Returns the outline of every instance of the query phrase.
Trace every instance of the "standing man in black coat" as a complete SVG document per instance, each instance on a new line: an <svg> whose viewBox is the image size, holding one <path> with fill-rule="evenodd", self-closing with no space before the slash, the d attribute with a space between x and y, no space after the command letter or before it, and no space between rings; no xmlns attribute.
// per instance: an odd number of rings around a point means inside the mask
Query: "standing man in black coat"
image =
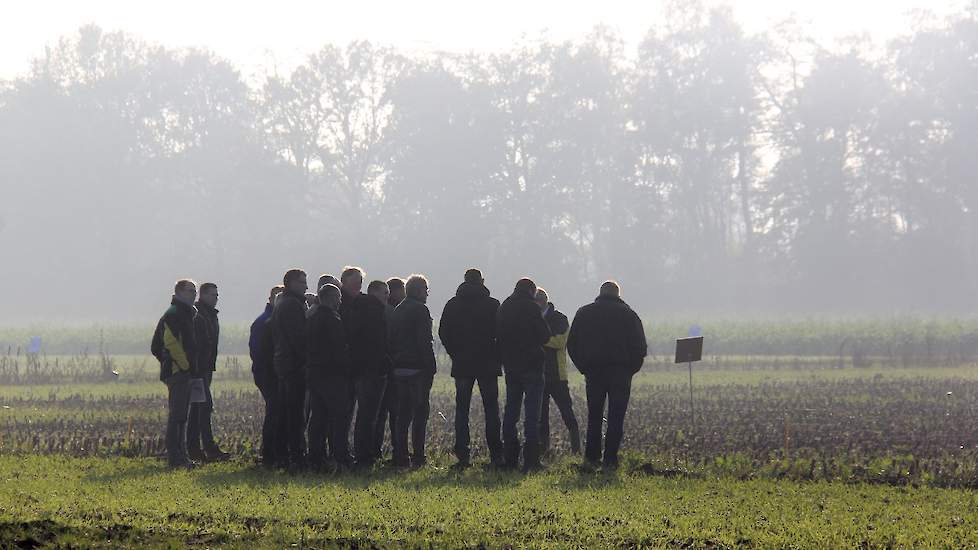
<svg viewBox="0 0 978 550"><path fill-rule="evenodd" d="M388 288L384 281L374 280L367 286L367 294L359 295L351 308L347 311L344 322L347 329L353 363L353 380L357 410L354 431L354 453L358 468L371 467L376 458L374 433L391 366L388 350L388 333L386 311Z"/></svg>
<svg viewBox="0 0 978 550"><path fill-rule="evenodd" d="M305 428L304 410L306 393L304 364L306 360L306 339L305 292L307 288L307 277L304 271L297 269L291 269L284 274L283 281L285 290L278 299L272 313L271 326L274 333L274 352L273 363L275 372L278 378L278 391L285 422L289 467L293 472L304 468Z"/></svg>
<svg viewBox="0 0 978 550"><path fill-rule="evenodd" d="M568 352L576 367L586 378L588 421L585 450L585 461L593 467L601 460L602 424L605 402L608 401L607 432L603 458L604 467L613 469L618 467L618 453L623 436L623 425L629 399L632 376L640 370L647 352L647 343L641 318L622 300L619 285L611 280L601 284L599 295L594 302L580 308L574 317L568 340Z"/></svg>
<svg viewBox="0 0 978 550"><path fill-rule="evenodd" d="M318 294L320 305L306 322L307 356L305 368L312 411L309 428L309 466L315 470L321 470L325 467L324 441L328 436L333 459L339 467L348 467L353 463L349 453L349 413L353 368L344 326L338 311L341 303L341 290L333 284L327 283L320 288Z"/></svg>
<svg viewBox="0 0 978 550"><path fill-rule="evenodd" d="M383 445L388 423L392 443L395 431L397 410L397 396L392 373L388 371L388 377L378 414L374 432L374 458L380 460L383 456ZM392 316L395 309L406 297L404 280L398 277L391 277L386 282L388 289L388 296L384 315L388 325L388 334Z"/></svg>
<svg viewBox="0 0 978 550"><path fill-rule="evenodd" d="M536 285L532 280L525 278L518 281L512 294L500 306L497 316L497 336L505 378L507 392L503 423L504 459L506 468L516 469L519 463L520 445L517 428L521 406L525 409L524 430L524 472L540 468L539 418L544 387L544 369L545 355L543 346L549 341L551 334L535 301Z"/></svg>
<svg viewBox="0 0 978 550"><path fill-rule="evenodd" d="M215 442L211 420L214 405L211 387L216 366L220 332L217 305L219 295L217 285L211 282L206 282L200 285L199 298L196 304L198 314L195 320L195 330L198 347L198 370L204 386L205 402L191 404L188 425L188 454L192 460L213 462L228 460L230 455L222 451Z"/></svg>
<svg viewBox="0 0 978 550"><path fill-rule="evenodd" d="M424 275L412 275L405 284L406 298L395 309L391 319L390 336L390 349L393 362L393 376L398 398L398 409L393 449L395 467L403 468L408 466L421 467L426 463L425 448L426 427L430 411L429 397L436 368L436 361L433 346L432 319L426 303L428 296L428 283ZM413 451L409 464L407 448L408 432L410 428Z"/></svg>
<svg viewBox="0 0 978 550"><path fill-rule="evenodd" d="M157 324L151 344L151 353L160 361L160 379L166 384L168 391L168 414L165 440L168 464L172 468L191 468L195 466L188 456L187 447L187 423L190 405L190 380L197 375L197 349L194 325L197 312L193 304L197 294L197 286L192 280L184 279L176 282L171 304Z"/></svg>
<svg viewBox="0 0 978 550"><path fill-rule="evenodd" d="M284 431L283 418L277 392L277 378L273 370L274 352L274 335L270 327L270 320L277 296L284 291L284 286L278 285L271 289L264 311L255 319L250 328L249 351L252 362L252 370L254 381L265 403L264 415L262 424L261 465L272 468L287 457L284 441Z"/></svg>
<svg viewBox="0 0 978 550"><path fill-rule="evenodd" d="M498 394L498 378L502 373L498 358L496 335L496 317L500 302L490 296L489 290L485 287L482 273L477 269L470 269L465 272L464 281L458 288L456 295L446 303L439 323L439 337L452 361L451 376L455 379L456 395L455 426L455 453L458 459L458 467L464 468L470 465L470 445L469 412L474 384L478 383L485 415L486 435L491 465L502 466L502 444L500 433Z"/></svg>

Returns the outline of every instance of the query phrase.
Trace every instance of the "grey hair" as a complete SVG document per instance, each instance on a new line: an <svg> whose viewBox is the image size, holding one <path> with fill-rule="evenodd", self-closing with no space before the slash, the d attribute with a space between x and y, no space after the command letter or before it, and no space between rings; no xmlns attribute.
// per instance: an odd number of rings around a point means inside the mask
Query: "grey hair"
<svg viewBox="0 0 978 550"><path fill-rule="evenodd" d="M428 287L428 281L424 275L418 274L412 274L407 280L405 284L405 291L407 296L414 297L420 296L422 293L422 289Z"/></svg>

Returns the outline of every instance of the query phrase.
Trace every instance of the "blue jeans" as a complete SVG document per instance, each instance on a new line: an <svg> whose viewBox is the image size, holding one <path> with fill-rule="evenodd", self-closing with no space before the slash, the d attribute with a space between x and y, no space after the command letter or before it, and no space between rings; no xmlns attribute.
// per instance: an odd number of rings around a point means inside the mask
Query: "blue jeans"
<svg viewBox="0 0 978 550"><path fill-rule="evenodd" d="M504 451L507 462L513 464L518 461L520 442L517 427L521 413L521 406L525 409L524 430L525 444L528 448L539 449L539 423L544 385L544 376L542 370L524 372L506 373L505 377L506 391L506 398L502 430L503 431Z"/></svg>

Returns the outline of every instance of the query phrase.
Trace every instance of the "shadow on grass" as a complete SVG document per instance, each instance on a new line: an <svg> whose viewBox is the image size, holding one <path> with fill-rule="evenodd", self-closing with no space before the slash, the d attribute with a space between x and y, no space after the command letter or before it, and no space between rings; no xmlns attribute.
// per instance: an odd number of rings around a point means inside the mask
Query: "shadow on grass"
<svg viewBox="0 0 978 550"><path fill-rule="evenodd" d="M574 491L619 486L624 482L618 472L586 471L576 464L564 461L550 466L545 470L528 474L493 469L484 464L476 464L464 471L435 464L416 470L403 471L386 465L363 471L348 471L332 474L310 473L290 474L282 470L269 470L257 465L235 464L217 468L203 468L192 474L196 483L204 489L237 485L252 488L276 488L288 485L309 488L339 488L345 490L365 490L378 485L395 484L407 489L423 490L432 488L451 487L466 489L500 489L513 488L523 483L539 479L563 491Z"/></svg>

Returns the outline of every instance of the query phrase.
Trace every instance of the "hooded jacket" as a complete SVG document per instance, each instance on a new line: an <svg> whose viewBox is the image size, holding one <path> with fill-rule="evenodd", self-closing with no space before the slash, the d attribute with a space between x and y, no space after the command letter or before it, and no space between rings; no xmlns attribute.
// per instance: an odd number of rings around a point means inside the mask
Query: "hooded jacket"
<svg viewBox="0 0 978 550"><path fill-rule="evenodd" d="M456 295L447 302L443 310L439 325L439 337L452 361L451 377L463 377L499 376L502 374L496 337L496 317L499 307L499 301L491 297L489 291L484 285L464 282L458 287Z"/></svg>

